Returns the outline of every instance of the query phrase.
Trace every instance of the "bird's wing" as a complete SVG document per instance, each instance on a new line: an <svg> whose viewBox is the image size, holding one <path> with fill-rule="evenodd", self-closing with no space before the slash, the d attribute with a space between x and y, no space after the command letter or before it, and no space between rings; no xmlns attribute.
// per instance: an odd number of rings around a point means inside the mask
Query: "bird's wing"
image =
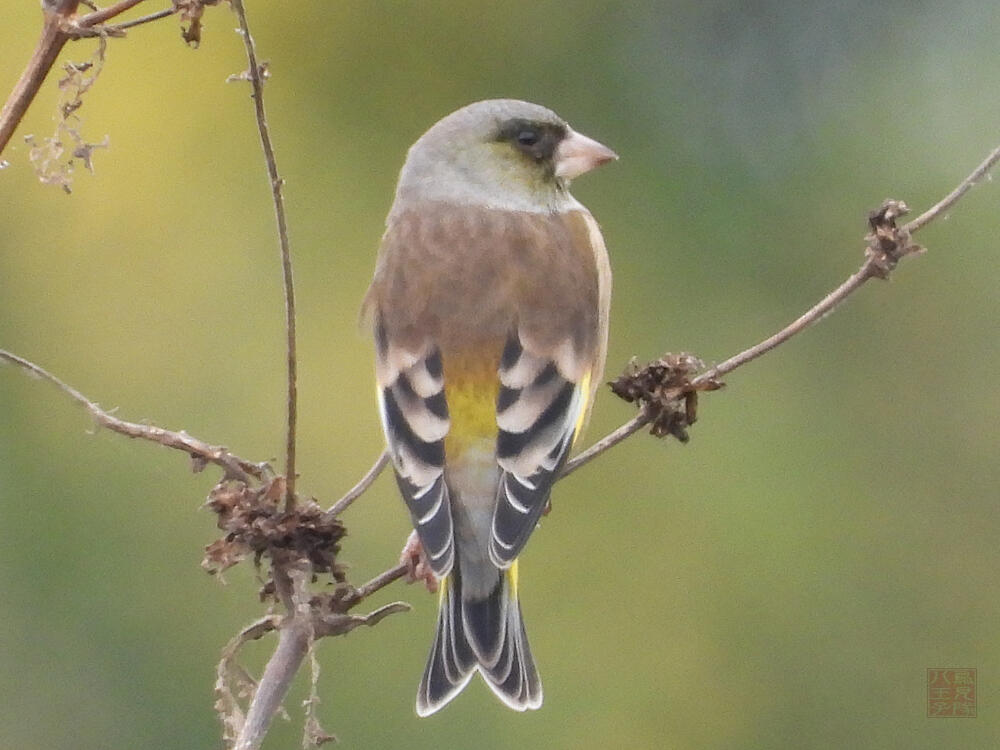
<svg viewBox="0 0 1000 750"><path fill-rule="evenodd" d="M552 488L587 412L590 398L590 370L586 370L576 382L563 375L553 359L532 354L516 336L512 336L504 349L499 374L501 385L497 402L497 461L501 469L490 544L490 557L496 565L506 568L516 559L542 514Z"/></svg>
<svg viewBox="0 0 1000 750"><path fill-rule="evenodd" d="M496 363L483 349L499 350L515 330L498 369L489 374L494 386L499 385L495 433L500 476L489 552L495 563L507 568L525 543L544 508L553 483L592 402L592 384L600 381L606 347L610 276L605 248L597 223L582 206L560 213L528 213L431 204L395 213L387 228L364 308L375 320L379 395L383 422L399 483L433 570L439 575L447 574L454 556L453 523L444 473L445 436L455 421L455 438L465 414L459 401L444 394L441 350L445 352L452 388L459 387L455 355L483 351L480 366Z"/></svg>
<svg viewBox="0 0 1000 750"><path fill-rule="evenodd" d="M545 234L554 239L560 250L548 255L560 261L549 267L539 264L546 272L539 280L541 285L520 301L518 330L505 347L499 373L501 386L497 406L497 459L501 470L490 545L490 558L501 568L511 565L533 531L574 442L588 420L597 382L602 378L606 348L611 279L605 246L597 222L583 208L549 218Z"/></svg>
<svg viewBox="0 0 1000 750"><path fill-rule="evenodd" d="M381 321L376 319L376 365L380 414L398 484L431 568L441 578L451 569L454 557L453 524L447 486L444 477L444 438L451 426L445 397L441 353L436 347L428 343L414 350L392 345L387 339Z"/></svg>

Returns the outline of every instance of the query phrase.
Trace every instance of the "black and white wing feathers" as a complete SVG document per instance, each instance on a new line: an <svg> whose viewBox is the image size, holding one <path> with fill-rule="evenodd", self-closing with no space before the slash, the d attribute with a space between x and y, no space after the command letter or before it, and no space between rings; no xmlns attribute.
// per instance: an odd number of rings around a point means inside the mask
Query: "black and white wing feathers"
<svg viewBox="0 0 1000 750"><path fill-rule="evenodd" d="M515 336L505 346L500 367L500 387L497 406L497 461L501 469L489 551L491 560L501 568L506 568L515 560L535 527L546 505L552 486L568 455L586 404L586 377L580 382L572 382L561 375L556 362L549 358L536 356L527 351Z"/></svg>
<svg viewBox="0 0 1000 750"><path fill-rule="evenodd" d="M443 577L451 569L454 558L454 536L449 494L444 475L445 452L444 439L450 427L447 405L445 398L441 356L438 348L429 346L419 355L392 351L382 336L377 335L379 387L378 397L381 417L398 484L431 568L438 577Z"/></svg>

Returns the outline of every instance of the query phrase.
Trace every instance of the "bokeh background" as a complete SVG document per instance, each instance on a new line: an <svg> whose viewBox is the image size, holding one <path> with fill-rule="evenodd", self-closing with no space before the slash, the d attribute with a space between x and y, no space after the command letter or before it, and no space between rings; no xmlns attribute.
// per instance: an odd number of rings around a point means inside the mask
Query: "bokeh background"
<svg viewBox="0 0 1000 750"><path fill-rule="evenodd" d="M321 720L348 748L991 748L1000 744L999 461L1000 191L986 183L918 238L931 252L903 264L889 284L873 282L817 328L730 377L727 390L705 397L688 446L638 436L558 486L553 509L523 556L523 607L547 694L543 711L510 714L477 682L441 715L418 721L411 706L433 630L435 598L399 583L372 603L408 599L415 610L319 647ZM300 317L300 489L331 503L369 466L381 446L371 387L371 347L356 317L404 151L435 119L472 100L507 95L543 102L621 154L621 161L580 180L573 190L602 223L616 270L608 373L628 361L686 349L716 362L771 333L818 299L860 264L866 212L891 195L921 210L949 191L1000 139L998 7L994 2L716 2L665 3L249 3L260 52L273 66L267 101L291 217ZM95 174L77 173L72 196L36 182L21 135L51 133L57 92L51 78L9 149L0 179L0 345L37 361L126 418L182 429L256 459L275 457L283 444L282 296L271 208L246 86L224 81L246 67L233 15L223 6L207 11L201 49L185 48L174 19L141 28L110 44L107 67L81 109L84 137L111 145L95 155ZM48 386L6 366L0 369L0 748L212 748L220 745L212 692L215 661L228 637L261 613L253 569L231 570L224 587L198 569L203 546L214 538L213 516L198 508L217 473L191 474L181 455L92 428L84 413ZM359 583L393 564L408 527L392 483L385 475L349 513L343 557ZM927 719L925 669L940 666L979 668L979 717ZM40 21L37 2L8 3L0 36L0 90L9 91L32 50ZM301 678L266 748L298 748L305 686ZM603 392L590 431L595 438L629 418L632 408ZM272 644L248 648L247 664L259 669ZM86 60L96 45L70 44L64 59Z"/></svg>

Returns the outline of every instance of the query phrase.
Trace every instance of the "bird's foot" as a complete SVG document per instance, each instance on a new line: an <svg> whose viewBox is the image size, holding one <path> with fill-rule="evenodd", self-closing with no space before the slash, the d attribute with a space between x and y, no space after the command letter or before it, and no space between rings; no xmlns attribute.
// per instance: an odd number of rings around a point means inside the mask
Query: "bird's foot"
<svg viewBox="0 0 1000 750"><path fill-rule="evenodd" d="M551 499L547 499L542 514L544 516L548 516L552 509Z"/></svg>
<svg viewBox="0 0 1000 750"><path fill-rule="evenodd" d="M409 536L400 555L400 562L408 567L405 579L407 583L422 581L431 593L438 592L439 582L429 565L425 552L415 530Z"/></svg>

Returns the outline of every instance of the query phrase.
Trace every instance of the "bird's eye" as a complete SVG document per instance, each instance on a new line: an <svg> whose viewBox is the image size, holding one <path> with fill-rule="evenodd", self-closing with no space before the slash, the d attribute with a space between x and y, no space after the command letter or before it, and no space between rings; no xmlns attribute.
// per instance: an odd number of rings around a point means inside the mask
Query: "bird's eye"
<svg viewBox="0 0 1000 750"><path fill-rule="evenodd" d="M536 145L540 138L538 131L533 129L526 129L519 131L516 137L518 143L522 146L528 147Z"/></svg>

